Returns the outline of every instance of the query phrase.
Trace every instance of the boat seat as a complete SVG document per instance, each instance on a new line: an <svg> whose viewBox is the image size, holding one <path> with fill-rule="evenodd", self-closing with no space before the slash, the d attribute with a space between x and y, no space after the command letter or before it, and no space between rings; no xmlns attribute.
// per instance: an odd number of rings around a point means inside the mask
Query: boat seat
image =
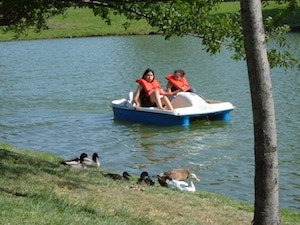
<svg viewBox="0 0 300 225"><path fill-rule="evenodd" d="M193 106L197 106L205 104L208 104L203 99L196 94L195 93L187 92L180 92L171 102L171 103L174 109L179 108L189 107Z"/></svg>
<svg viewBox="0 0 300 225"><path fill-rule="evenodd" d="M171 101L171 103L174 109L179 108L189 107L193 105L192 101L190 101L192 100L183 95L178 95L174 98L175 99Z"/></svg>

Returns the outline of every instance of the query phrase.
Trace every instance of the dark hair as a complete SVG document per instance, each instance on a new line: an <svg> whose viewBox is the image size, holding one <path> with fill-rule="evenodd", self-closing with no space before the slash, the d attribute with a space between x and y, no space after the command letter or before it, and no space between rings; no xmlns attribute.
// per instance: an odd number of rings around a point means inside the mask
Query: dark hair
<svg viewBox="0 0 300 225"><path fill-rule="evenodd" d="M174 73L175 75L175 73L179 73L181 77L185 76L185 71L180 69L179 70L175 70Z"/></svg>
<svg viewBox="0 0 300 225"><path fill-rule="evenodd" d="M155 80L155 75L153 70L149 68L148 69L147 68L143 74L142 78L145 79L145 76L150 72L152 72L154 76L153 76Z"/></svg>

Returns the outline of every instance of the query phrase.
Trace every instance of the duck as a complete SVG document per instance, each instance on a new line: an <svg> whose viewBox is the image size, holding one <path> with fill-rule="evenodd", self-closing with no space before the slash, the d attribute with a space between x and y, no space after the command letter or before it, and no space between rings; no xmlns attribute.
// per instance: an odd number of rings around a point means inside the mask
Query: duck
<svg viewBox="0 0 300 225"><path fill-rule="evenodd" d="M148 172L145 171L140 174L140 178L138 179L137 184L146 185L152 186L156 183L150 179L149 176Z"/></svg>
<svg viewBox="0 0 300 225"><path fill-rule="evenodd" d="M103 175L106 177L110 178L114 180L124 180L129 181L131 176L127 171L124 171L122 175L118 174L108 173Z"/></svg>
<svg viewBox="0 0 300 225"><path fill-rule="evenodd" d="M62 165L68 166L74 168L79 168L77 169L81 168L86 169L87 167L86 162L85 164L85 160L89 159L88 158L88 155L86 153L82 153L79 158L77 157L71 160L69 160L61 162Z"/></svg>
<svg viewBox="0 0 300 225"><path fill-rule="evenodd" d="M165 176L157 175L157 179L159 184L164 187L168 187L168 184L166 182L167 178Z"/></svg>
<svg viewBox="0 0 300 225"><path fill-rule="evenodd" d="M161 179L162 178L172 179L175 180L182 181L186 180L189 176L190 175L190 171L187 169L178 168L174 168L174 169L164 172L159 175Z"/></svg>
<svg viewBox="0 0 300 225"><path fill-rule="evenodd" d="M98 168L100 167L100 163L98 154L97 153L93 153L92 158L93 159L88 158L88 157L84 159L84 160L83 164L84 162L87 166L88 167L98 167Z"/></svg>
<svg viewBox="0 0 300 225"><path fill-rule="evenodd" d="M195 181L200 181L200 180L194 173L190 173L189 177L188 178L188 183L184 181L181 181L173 179L166 179L166 184L167 182L168 187L181 190L182 191L184 191L195 192L196 190L195 186L192 180L193 179L197 180Z"/></svg>

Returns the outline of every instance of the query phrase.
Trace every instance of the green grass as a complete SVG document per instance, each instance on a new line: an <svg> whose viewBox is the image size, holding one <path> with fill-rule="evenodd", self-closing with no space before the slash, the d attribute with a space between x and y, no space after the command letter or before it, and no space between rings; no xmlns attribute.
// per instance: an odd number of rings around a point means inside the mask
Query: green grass
<svg viewBox="0 0 300 225"><path fill-rule="evenodd" d="M161 187L157 184L152 187L137 186L136 182L138 178L134 176L131 182L113 181L103 176L106 171L102 169L93 169L79 170L67 168L59 164L62 159L52 154L18 149L0 142L0 167L1 171L0 188L0 206L1 224L113 224L222 224L250 224L253 217L253 206L211 193L200 191L193 193L187 193ZM281 224L296 224L300 219L300 214L286 210L281 210Z"/></svg>
<svg viewBox="0 0 300 225"><path fill-rule="evenodd" d="M20 36L19 40L34 39L44 39L61 38L84 37L98 36L121 35L136 35L149 34L155 31L145 20L135 21L128 21L125 17L119 16L112 16L112 21L111 25L108 25L99 17L94 16L92 10L84 8L82 9L68 9L66 15L60 15L49 19L48 24L49 29L41 31L40 33L35 33L32 29L28 29L25 35ZM0 34L0 41L14 40L15 38L13 32L5 33L3 31L1 36ZM126 29L122 26L125 22L129 22L131 25Z"/></svg>
<svg viewBox="0 0 300 225"><path fill-rule="evenodd" d="M49 29L36 34L32 29L28 29L26 35L21 35L19 40L32 39L44 39L61 38L84 37L98 36L119 35L139 35L155 33L158 31L149 25L145 20L135 21L128 21L125 17L119 16L112 16L112 21L111 25L107 25L100 17L95 17L90 9L82 8L84 9L69 9L64 16L60 15L49 19L48 23ZM222 4L216 11L215 13L233 12L239 10L239 2L227 2ZM278 6L272 1L264 10L264 16L271 15L275 15L285 6ZM298 8L296 14L286 18L285 22L293 26L300 27L300 8ZM13 32L4 33L0 27L0 41L7 41L16 39ZM132 24L126 29L122 26L126 21Z"/></svg>

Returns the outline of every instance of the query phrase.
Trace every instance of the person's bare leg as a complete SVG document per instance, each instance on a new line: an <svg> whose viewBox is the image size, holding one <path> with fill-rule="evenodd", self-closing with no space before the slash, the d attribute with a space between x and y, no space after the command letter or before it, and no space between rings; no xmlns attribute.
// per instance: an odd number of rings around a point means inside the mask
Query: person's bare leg
<svg viewBox="0 0 300 225"><path fill-rule="evenodd" d="M166 109L171 110L173 110L173 107L168 97L167 96L163 96L162 101L165 106L166 106Z"/></svg>
<svg viewBox="0 0 300 225"><path fill-rule="evenodd" d="M155 102L157 106L159 109L163 109L162 103L160 97L159 93L156 89L150 96L150 100L151 102Z"/></svg>
<svg viewBox="0 0 300 225"><path fill-rule="evenodd" d="M155 90L150 97L150 100L156 103L156 104L159 109L163 109L163 105L165 105L167 110L173 110L173 107L167 96L163 96L163 97L160 95L158 90Z"/></svg>
<svg viewBox="0 0 300 225"><path fill-rule="evenodd" d="M161 102L161 97L158 90L155 90L154 93L155 99L156 105L157 103L158 108L163 109L162 100Z"/></svg>

